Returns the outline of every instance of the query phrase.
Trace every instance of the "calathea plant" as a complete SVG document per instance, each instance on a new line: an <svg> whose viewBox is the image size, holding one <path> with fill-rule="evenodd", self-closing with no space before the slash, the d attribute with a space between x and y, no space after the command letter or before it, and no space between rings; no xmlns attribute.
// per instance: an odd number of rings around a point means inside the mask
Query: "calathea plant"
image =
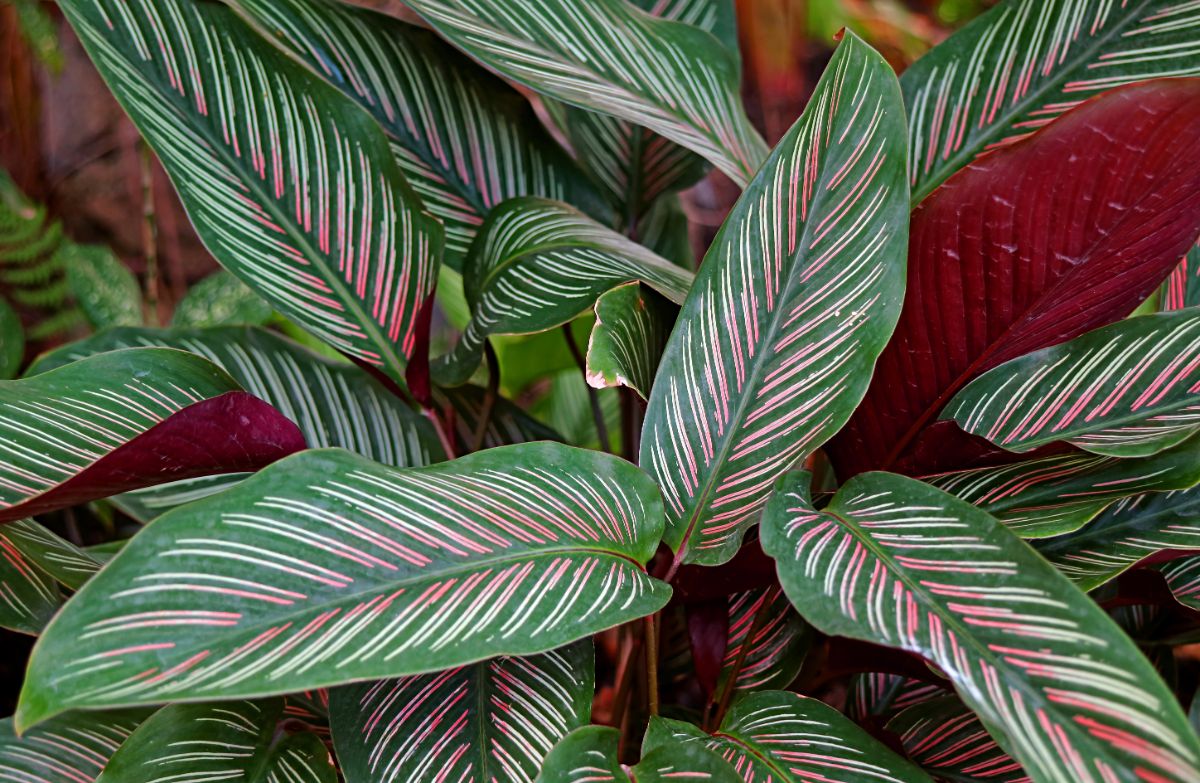
<svg viewBox="0 0 1200 783"><path fill-rule="evenodd" d="M42 356L0 389L0 508L5 626L38 635L15 716L0 725L0 779L23 781L741 781L1200 781L1195 662L1171 650L1197 639L1200 441L1200 78L1200 5L1176 0L1004 0L899 76L867 43L846 32L800 118L770 150L742 112L733 13L728 0L405 0L424 27L328 0L58 0L90 57L167 171L208 250L264 304L224 277L204 293L241 298L220 323L111 328ZM554 331L563 326L589 384L620 400L614 427L595 397L598 449L581 449L503 396L500 336ZM677 195L713 165L744 189L698 266L691 264ZM100 500L145 524L130 540L81 550L51 532L55 511ZM459 311L457 344L432 352L431 322ZM282 318L345 359L318 354L266 326ZM542 98L553 135L524 96ZM591 329L585 352L569 324Z"/></svg>

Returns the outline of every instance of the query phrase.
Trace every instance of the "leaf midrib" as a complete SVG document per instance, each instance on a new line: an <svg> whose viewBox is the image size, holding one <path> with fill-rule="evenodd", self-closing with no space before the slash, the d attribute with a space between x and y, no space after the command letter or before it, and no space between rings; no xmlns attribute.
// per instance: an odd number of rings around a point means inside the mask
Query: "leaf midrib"
<svg viewBox="0 0 1200 783"><path fill-rule="evenodd" d="M1056 70L1056 75L1041 82L1042 89L1032 91L1022 100L1015 104L1009 104L1011 109L975 136L976 144L962 147L948 159L942 159L943 165L925 177L918 188L912 192L911 203L914 207L955 173L981 153L989 141L1012 129L1015 120L1026 115L1031 106L1041 103L1046 94L1059 90L1068 77L1082 64L1094 59L1094 55L1119 33L1138 21L1144 8L1156 0L1142 0L1135 10L1129 9L1129 15L1125 21L1114 25L1104 34L1092 37L1092 44L1080 50L1080 55L1069 66L1065 65Z"/></svg>
<svg viewBox="0 0 1200 783"><path fill-rule="evenodd" d="M819 513L832 517L840 526L852 532L856 540L865 546L872 555L887 565L889 572L913 594L919 596L925 607L933 607L946 626L950 628L963 640L967 640L978 656L986 661L995 669L1006 673L1005 682L1014 684L1041 706L1043 710L1059 717L1057 722L1087 747L1097 748L1090 734L1078 728L1069 714L1064 718L1057 705L1046 697L1042 691L1018 676L1013 677L1013 669L1000 657L993 654L958 620L957 616L945 610L920 586L920 582L911 578L905 569L897 564L852 518L836 513L828 507ZM1015 757L1037 769L1043 769L1036 756L1029 756L1028 761L1018 744L1010 741L1008 726L996 720L981 721L986 727L995 725L1003 730L1004 738L992 735L1001 747ZM952 679L956 692L967 702L972 701ZM933 660L924 650L915 650L920 656ZM995 705L990 701L977 700L993 709ZM1107 753L1094 753L1095 757L1103 758ZM887 645L906 649L900 643ZM1106 751L1112 748L1101 744L1100 748Z"/></svg>
<svg viewBox="0 0 1200 783"><path fill-rule="evenodd" d="M336 290L340 300L353 314L357 323L364 328L372 344L380 349L389 368L397 379L403 380L405 364L397 358L393 343L384 339L373 319L367 317L359 301L349 294L344 282L335 274L331 274L330 261L326 256L316 251L307 236L297 230L292 221L278 206L275 200L263 188L263 182L255 176L248 176L242 160L231 153L224 140L208 122L195 122L195 114L186 100L180 101L169 91L163 89L161 79L157 73L146 73L143 62L131 58L127 48L127 38L118 38L121 44L117 49L131 67L149 77L158 97L178 109L181 103L185 115L192 120L192 127L200 130L213 150L213 154L221 159L230 170L237 173L239 181L247 185L258 196L257 203L271 213L277 223L322 273L322 278ZM428 218L428 214L415 194L392 189L401 205L411 208L414 214L414 230L419 231ZM86 25L91 35L107 41L108 37L85 16L72 8L70 16ZM244 31L235 29L237 24L249 26L240 15L230 9L229 17L238 21L234 25L224 25L236 37L245 38ZM134 113L128 104L137 102L122 96L119 90L112 92L129 114ZM181 185L169 167L163 166L178 189ZM355 103L349 100L355 111L361 112L374 123L374 119ZM212 86L211 62L209 65L205 86ZM185 19L184 25L190 39L194 41L191 27ZM389 151L386 166L396 164ZM404 204L408 196L418 200L414 204ZM157 147L153 140L143 135L150 147ZM305 66L301 66L310 78L315 78ZM198 10L190 19L201 20ZM267 42L272 52L281 51ZM151 64L158 65L159 59L151 59ZM233 272L225 263L221 262L222 266ZM183 188L192 189L185 181ZM401 176L397 170L392 175ZM63 10L71 8L69 3ZM284 54L289 59L295 59Z"/></svg>

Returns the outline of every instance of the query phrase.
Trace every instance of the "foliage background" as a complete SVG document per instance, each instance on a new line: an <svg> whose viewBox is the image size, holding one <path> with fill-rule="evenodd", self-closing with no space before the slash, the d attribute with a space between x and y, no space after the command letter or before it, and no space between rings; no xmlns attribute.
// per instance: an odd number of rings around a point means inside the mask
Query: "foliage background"
<svg viewBox="0 0 1200 783"><path fill-rule="evenodd" d="M46 204L52 217L62 221L66 235L77 242L107 244L139 278L150 307L147 322L165 324L189 286L219 268L194 233L160 165L144 153L137 134L52 3L35 0L0 0L0 166L33 201ZM990 4L989 0L736 0L744 65L742 89L749 116L772 145L799 115L833 50L836 31L848 26L877 48L899 71ZM716 170L683 195L696 257L700 257L740 191ZM0 630L0 715L13 710L32 638ZM103 530L104 525L79 525L69 512L57 519L57 531L77 543L89 543L80 530ZM547 389L536 386L509 389L538 413L538 399ZM30 357L72 337L69 331L26 346ZM393 0L357 0L362 4L390 13L405 14ZM434 344L451 343L450 327L442 318ZM540 413L550 419L563 414L542 405ZM23 312L27 327L38 314ZM106 521L120 526L120 518Z"/></svg>

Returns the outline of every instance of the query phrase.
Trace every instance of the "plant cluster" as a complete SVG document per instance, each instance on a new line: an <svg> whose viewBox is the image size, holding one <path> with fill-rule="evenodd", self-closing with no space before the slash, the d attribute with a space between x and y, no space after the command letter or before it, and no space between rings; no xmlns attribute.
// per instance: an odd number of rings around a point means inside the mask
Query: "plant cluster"
<svg viewBox="0 0 1200 783"><path fill-rule="evenodd" d="M123 321L42 355L0 391L0 626L38 635L15 716L0 723L0 779L18 781L333 783L669 781L1200 781L1198 665L1187 649L1200 632L1200 69L1200 4L1181 0L1004 0L900 75L866 42L846 31L802 115L771 150L743 113L732 3L715 0L404 0L423 26L328 0L58 0L89 56L168 173L201 239L227 271L199 286L167 329ZM743 191L698 265L678 195L713 166ZM587 425L558 433L504 392L564 376L549 340L591 388L571 403ZM55 514L82 506L139 521L137 535L83 548L54 533ZM42 213L26 207L24 224L0 211L0 230L44 232Z"/></svg>

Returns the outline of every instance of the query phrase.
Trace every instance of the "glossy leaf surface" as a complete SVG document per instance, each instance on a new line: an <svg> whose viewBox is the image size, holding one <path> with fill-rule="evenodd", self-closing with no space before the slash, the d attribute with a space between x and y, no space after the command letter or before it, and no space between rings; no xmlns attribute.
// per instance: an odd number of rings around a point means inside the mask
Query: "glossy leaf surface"
<svg viewBox="0 0 1200 783"><path fill-rule="evenodd" d="M743 783L742 778L721 758L697 743L666 741L651 749L644 747L641 762L628 768L619 763L618 752L619 731L608 727L588 726L574 731L557 744L545 763L536 783L671 783L678 780L699 781L703 783Z"/></svg>
<svg viewBox="0 0 1200 783"><path fill-rule="evenodd" d="M216 258L281 312L335 348L404 382L403 366L412 347L415 313L433 287L442 229L425 211L395 164L382 131L366 112L259 36L223 4L175 0L69 0L61 6L106 81L166 168L200 237Z"/></svg>
<svg viewBox="0 0 1200 783"><path fill-rule="evenodd" d="M1133 496L1116 502L1086 526L1074 533L1037 542L1037 550L1083 590L1091 590L1116 577L1142 559L1165 549L1200 549L1200 488L1168 492L1157 492Z"/></svg>
<svg viewBox="0 0 1200 783"><path fill-rule="evenodd" d="M505 77L554 98L636 123L700 154L739 183L746 183L767 154L766 146L745 115L739 96L739 69L733 56L710 34L686 24L659 19L622 0L555 0L551 3L505 0L410 0L407 4L457 47Z"/></svg>
<svg viewBox="0 0 1200 783"><path fill-rule="evenodd" d="M1080 528L1115 501L1144 493L1187 489L1200 482L1200 438L1193 438L1183 444L1143 459L1122 459L1079 453L1056 455L998 467L955 472L926 478L927 482L983 509L1025 538L1043 538L1069 533Z"/></svg>
<svg viewBox="0 0 1200 783"><path fill-rule="evenodd" d="M887 730L898 735L905 751L912 760L939 779L964 783L990 781L997 783L1032 783L1021 767L998 746L976 716L955 697L947 696L906 709L887 724Z"/></svg>
<svg viewBox="0 0 1200 783"><path fill-rule="evenodd" d="M59 536L32 519L22 519L4 526L0 531L6 540L38 569L56 581L72 590L76 590L100 569L102 560Z"/></svg>
<svg viewBox="0 0 1200 783"><path fill-rule="evenodd" d="M0 382L0 522L12 520L175 479L241 470L254 470L304 447L303 437L293 424L264 402L244 392L230 376L203 358L172 350L147 348L101 354L28 379Z"/></svg>
<svg viewBox="0 0 1200 783"><path fill-rule="evenodd" d="M648 398L659 363L678 309L668 300L638 283L630 283L618 287L602 295L595 303L596 322L591 333L586 356L587 383L595 388L626 386L638 392L644 399Z"/></svg>
<svg viewBox="0 0 1200 783"><path fill-rule="evenodd" d="M736 769L742 781L779 781L783 783L807 783L811 781L838 781L842 783L930 783L928 776L880 743L837 711L817 700L782 691L767 691L744 696L736 701L717 732L711 736L692 725L676 721L660 721L659 730L672 735L681 743L701 745L720 755Z"/></svg>
<svg viewBox="0 0 1200 783"><path fill-rule="evenodd" d="M65 281L73 297L92 326L98 329L117 326L139 325L143 323L141 290L132 272L106 247L72 244L65 245L58 252L65 266Z"/></svg>
<svg viewBox="0 0 1200 783"><path fill-rule="evenodd" d="M1200 307L1124 319L1069 341L1007 362L976 378L954 397L943 412L941 418L954 419L961 427L1011 451L1024 452L1061 439L1091 452L1121 457L1145 456L1184 440L1200 427Z"/></svg>
<svg viewBox="0 0 1200 783"><path fill-rule="evenodd" d="M445 385L458 385L466 381L481 361L484 341L492 334L523 334L546 330L567 322L591 308L602 294L629 281L641 281L676 302L682 301L692 282L692 274L564 204L534 197L509 200L491 212L465 262L463 282L472 317L452 353L434 365L434 379Z"/></svg>
<svg viewBox="0 0 1200 783"><path fill-rule="evenodd" d="M337 783L338 778L323 744L314 735L298 735L276 739L276 729L283 710L283 700L274 699L258 702L218 702L195 705L179 704L165 706L141 724L112 757L96 783L123 783L136 780L171 781L214 781L235 780L247 783Z"/></svg>
<svg viewBox="0 0 1200 783"><path fill-rule="evenodd" d="M1193 197L1200 185L1200 79L1154 81L1114 91L1075 109L1035 135L971 163L913 211L905 307L893 339L883 353L862 405L830 448L840 476L895 465L915 474L931 472L920 464L906 464L906 459L922 452L921 434L959 390L980 374L1013 358L1065 341L1128 315L1154 290L1200 233L1200 201ZM925 450L945 453L960 446L944 432Z"/></svg>
<svg viewBox="0 0 1200 783"><path fill-rule="evenodd" d="M1102 610L1004 526L984 512L922 482L891 474L867 473L847 481L824 511L812 508L806 472L786 475L763 518L763 549L776 559L783 588L806 619L825 633L855 638L919 653L938 667L1002 746L1036 779L1101 782L1119 770L1141 769L1164 780L1188 781L1200 774L1200 748L1174 698L1142 654Z"/></svg>
<svg viewBox="0 0 1200 783"><path fill-rule="evenodd" d="M94 783L110 758L137 726L146 713L140 709L85 713L73 713L56 718L16 736L12 719L0 720L0 778L15 783Z"/></svg>
<svg viewBox="0 0 1200 783"><path fill-rule="evenodd" d="M707 254L664 353L649 404L640 447L640 462L662 486L668 514L667 541L682 562L716 564L730 559L767 496L775 478L817 448L842 425L862 396L874 362L898 318L904 283L907 202L903 114L892 70L876 52L850 33L840 45L805 112L783 139L730 213Z"/></svg>
<svg viewBox="0 0 1200 783"><path fill-rule="evenodd" d="M19 522L0 527L0 627L20 632L38 634L62 602L62 595L56 582L35 563L23 550L19 542L13 540L13 529Z"/></svg>
<svg viewBox="0 0 1200 783"><path fill-rule="evenodd" d="M170 512L142 531L59 613L36 647L17 715L26 726L75 706L242 697L317 688L351 681L437 671L494 656L539 653L662 608L671 590L645 573L642 566L654 554L662 529L662 507L650 478L619 458L547 442L489 450L430 467L398 471L341 450L307 451L260 472L227 492Z"/></svg>
<svg viewBox="0 0 1200 783"><path fill-rule="evenodd" d="M505 82L469 62L432 32L373 11L321 0L237 0L232 4L262 28L270 37L372 114L387 134L398 165L426 206L446 227L446 262L456 270L489 210L508 198L534 194L570 203L603 220L608 209L594 187L539 122L527 100Z"/></svg>
<svg viewBox="0 0 1200 783"><path fill-rule="evenodd" d="M1006 0L947 39L905 71L901 79L910 126L910 171L915 203L977 156L1038 129L1099 92L1160 76L1200 75L1200 50L1192 33L1200 20L1200 8L1178 0L1126 0L1118 4L1103 0Z"/></svg>
<svg viewBox="0 0 1200 783"><path fill-rule="evenodd" d="M571 731L589 723L595 680L594 650L589 640L554 651L526 657L498 658L437 673L343 687L332 691L330 707L335 746L347 783L420 783L447 780L534 780L551 748Z"/></svg>

